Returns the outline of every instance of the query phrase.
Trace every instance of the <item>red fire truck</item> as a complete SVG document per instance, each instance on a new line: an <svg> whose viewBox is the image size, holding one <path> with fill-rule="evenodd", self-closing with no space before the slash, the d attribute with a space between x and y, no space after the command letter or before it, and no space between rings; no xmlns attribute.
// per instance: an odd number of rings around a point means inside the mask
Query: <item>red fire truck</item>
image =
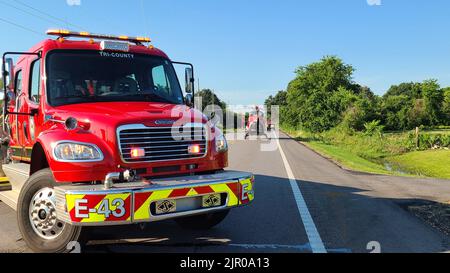
<svg viewBox="0 0 450 273"><path fill-rule="evenodd" d="M0 192L0 200L16 210L19 229L27 245L35 252L65 252L68 243L78 240L84 226L120 225L174 219L184 228L211 228L223 220L231 208L248 205L254 198L252 173L224 170L228 164L228 145L222 132L208 121L204 115L193 107L194 85L193 66L188 63L172 62L165 53L149 44L151 39L144 37L112 36L62 30L50 30L46 33L57 38L42 41L27 52L7 52L3 54L2 72L4 81L3 129L7 139L8 151L2 167L12 187ZM174 65L185 65L185 97L175 72ZM12 61L15 54L18 58L17 63Z"/></svg>
<svg viewBox="0 0 450 273"><path fill-rule="evenodd" d="M253 135L263 135L267 137L267 133L271 128L270 122L267 121L265 117L264 112L258 107L260 106L255 106L255 110L250 112L249 115L245 130L245 136L247 137Z"/></svg>

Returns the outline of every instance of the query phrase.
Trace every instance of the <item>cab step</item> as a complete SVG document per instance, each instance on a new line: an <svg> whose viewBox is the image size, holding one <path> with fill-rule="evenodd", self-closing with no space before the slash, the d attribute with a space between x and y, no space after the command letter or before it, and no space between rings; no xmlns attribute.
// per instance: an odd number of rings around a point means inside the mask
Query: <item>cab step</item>
<svg viewBox="0 0 450 273"><path fill-rule="evenodd" d="M12 208L16 210L17 208L17 202L19 195L21 189L27 180L29 176L30 166L29 164L21 163L13 163L9 164L1 165L6 176L0 179L0 200ZM9 187L2 187L3 184ZM10 183L5 183L7 181Z"/></svg>
<svg viewBox="0 0 450 273"><path fill-rule="evenodd" d="M19 196L19 192L11 190L7 191L0 192L0 201L4 203L10 207L15 210L17 210L17 201Z"/></svg>

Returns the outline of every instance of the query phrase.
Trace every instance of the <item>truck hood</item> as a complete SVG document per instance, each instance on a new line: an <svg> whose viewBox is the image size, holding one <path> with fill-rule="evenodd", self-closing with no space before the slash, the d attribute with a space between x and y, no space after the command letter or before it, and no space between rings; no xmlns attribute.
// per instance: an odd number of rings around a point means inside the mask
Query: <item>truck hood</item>
<svg viewBox="0 0 450 273"><path fill-rule="evenodd" d="M58 120L64 120L70 117L75 118L82 123L85 122L89 124L91 133L97 133L101 130L115 130L119 126L127 124L143 124L147 126L170 126L168 121L172 121L176 122L175 124L180 125L192 122L201 123L207 123L206 117L199 111L183 105L179 105L160 103L138 102L97 102L95 103L74 104L57 107L46 113L46 115Z"/></svg>

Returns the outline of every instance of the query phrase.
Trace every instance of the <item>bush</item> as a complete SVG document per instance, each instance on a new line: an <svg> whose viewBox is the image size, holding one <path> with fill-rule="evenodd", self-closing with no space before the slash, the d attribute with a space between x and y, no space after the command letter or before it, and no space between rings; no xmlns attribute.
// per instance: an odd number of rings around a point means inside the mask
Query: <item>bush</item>
<svg viewBox="0 0 450 273"><path fill-rule="evenodd" d="M372 136L374 135L381 136L384 126L382 125L380 125L380 121L378 120L373 120L375 121L368 122L364 124L364 129L365 127L364 133L365 135Z"/></svg>
<svg viewBox="0 0 450 273"><path fill-rule="evenodd" d="M450 148L450 135L448 134L444 134L424 133L420 133L418 139L419 144L418 149L420 150L424 150L436 148ZM416 147L416 143L415 145L416 140L415 133L410 133L409 142L410 140L410 146Z"/></svg>

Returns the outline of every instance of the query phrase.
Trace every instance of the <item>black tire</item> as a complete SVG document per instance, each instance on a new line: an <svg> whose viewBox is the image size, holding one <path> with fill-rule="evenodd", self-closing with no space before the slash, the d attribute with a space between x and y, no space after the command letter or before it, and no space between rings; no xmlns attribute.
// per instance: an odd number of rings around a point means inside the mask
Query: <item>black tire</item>
<svg viewBox="0 0 450 273"><path fill-rule="evenodd" d="M18 226L24 240L30 249L35 252L54 253L70 252L67 248L69 242L75 241L81 244L80 239L82 228L66 224L57 238L51 239L46 239L39 236L32 226L30 219L30 204L35 194L40 190L44 188L53 188L56 183L50 169L43 169L31 175L21 190L18 200L17 215Z"/></svg>
<svg viewBox="0 0 450 273"><path fill-rule="evenodd" d="M200 230L205 230L210 229L222 222L228 214L230 210L224 210L222 211L216 212L186 217L180 218L175 219L178 225L179 225L183 228L187 229Z"/></svg>

